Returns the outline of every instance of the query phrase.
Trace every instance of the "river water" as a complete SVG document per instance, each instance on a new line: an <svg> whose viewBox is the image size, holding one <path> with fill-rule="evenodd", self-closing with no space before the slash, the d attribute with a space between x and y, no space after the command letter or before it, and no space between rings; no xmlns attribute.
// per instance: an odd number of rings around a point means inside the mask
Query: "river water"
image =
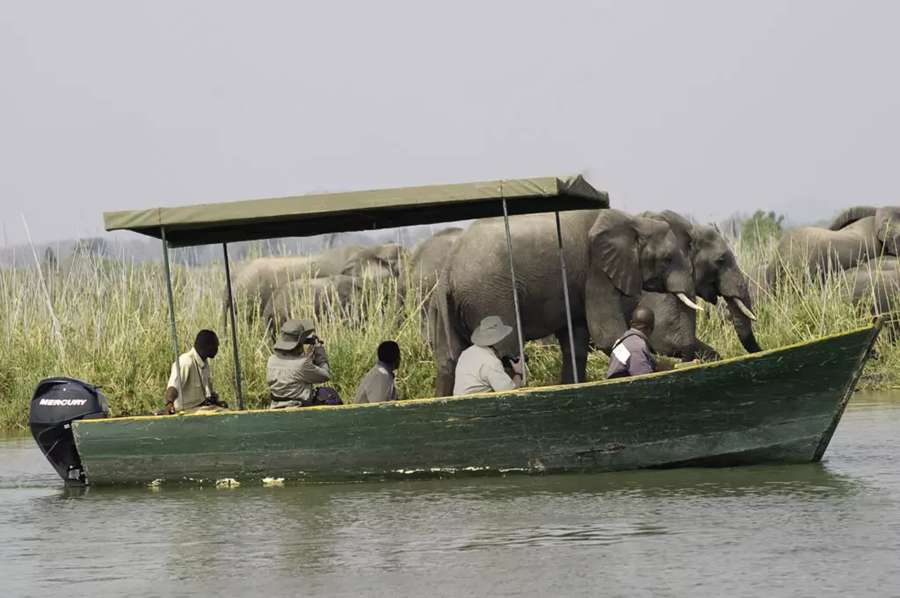
<svg viewBox="0 0 900 598"><path fill-rule="evenodd" d="M692 469L616 474L338 485L185 489L67 490L28 436L0 440L0 597L90 596L96 598L131 596L410 596L430 598L445 596L611 596L770 597L789 596L896 597L900 588L900 394L856 394L821 465L704 470Z"/></svg>

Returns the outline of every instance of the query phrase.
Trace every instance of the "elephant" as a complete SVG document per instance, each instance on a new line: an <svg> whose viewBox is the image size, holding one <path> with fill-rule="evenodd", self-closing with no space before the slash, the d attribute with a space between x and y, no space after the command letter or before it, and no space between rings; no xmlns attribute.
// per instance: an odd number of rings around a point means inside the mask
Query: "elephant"
<svg viewBox="0 0 900 598"><path fill-rule="evenodd" d="M425 293L430 293L436 284L444 263L456 241L464 229L457 227L451 227L442 230L416 244L410 255L410 268L409 277L411 282L419 289Z"/></svg>
<svg viewBox="0 0 900 598"><path fill-rule="evenodd" d="M315 266L312 271L312 276L316 278L321 277L335 276L343 273L348 264L352 262L360 253L369 249L356 244L349 244L338 247L330 248L312 257L315 261Z"/></svg>
<svg viewBox="0 0 900 598"><path fill-rule="evenodd" d="M644 212L637 216L666 222L672 230L681 250L690 259L696 295L714 306L722 296L726 301L731 321L742 345L748 353L762 351L753 334L752 323L756 318L751 309L753 304L749 291L747 278L738 265L736 258L724 237L714 227L693 224L675 212L667 210L661 212ZM696 357L706 360L721 359L719 352L696 338L697 313L670 293L644 292L639 304L653 310L655 315L655 327L649 341L657 353L677 358ZM688 340L689 346L681 345Z"/></svg>
<svg viewBox="0 0 900 598"><path fill-rule="evenodd" d="M274 342L276 330L280 329L287 320L293 318L315 319L327 312L336 313L342 318L351 317L354 307L362 296L362 282L359 278L343 275L299 279L279 286L272 295L263 312L263 320ZM306 309L296 309L296 305L308 305Z"/></svg>
<svg viewBox="0 0 900 598"><path fill-rule="evenodd" d="M693 306L694 287L689 260L680 249L670 226L662 221L631 216L615 209L564 212L560 214L567 282L571 308L576 365L573 369L554 214L520 215L509 218L523 340L536 340L555 334L563 352L562 382L584 381L589 341L609 355L615 342L626 330L643 291L676 293L682 301ZM452 394L455 363L475 327L487 315L495 315L511 325L516 324L508 249L503 218L479 219L458 237L444 265L429 308L437 368L436 396ZM518 353L518 331L503 340L499 347L505 353Z"/></svg>
<svg viewBox="0 0 900 598"><path fill-rule="evenodd" d="M900 309L900 261L894 257L887 257L846 271L845 275L848 284L846 290L853 304L857 305L866 298L870 298L872 302L871 315L885 315L890 341L896 342L900 328L900 319L897 314Z"/></svg>
<svg viewBox="0 0 900 598"><path fill-rule="evenodd" d="M878 208L870 206L855 206L840 212L833 220L828 229L834 231L839 231L858 221L868 217L873 217L876 237L883 247L884 254L892 256L900 256L900 207L892 206L885 206Z"/></svg>
<svg viewBox="0 0 900 598"><path fill-rule="evenodd" d="M308 256L287 256L258 258L243 262L240 266L232 275L231 285L234 296L238 298L245 296L254 300L256 307L250 317L261 315L268 304L272 294L279 285L286 284L293 280L312 276L316 267L315 260ZM222 329L227 332L228 326L227 314L230 306L227 289L223 298L222 319Z"/></svg>
<svg viewBox="0 0 900 598"><path fill-rule="evenodd" d="M290 284L294 281L307 278L322 278L343 275L355 277L390 275L396 277L399 270L398 252L401 248L397 243L391 243L372 247L365 247L351 244L329 249L317 255L257 258L243 263L232 277L232 288L235 296L246 295L258 299L256 314L262 316L274 292L281 286ZM227 331L228 296L226 291L223 301L223 330Z"/></svg>
<svg viewBox="0 0 900 598"><path fill-rule="evenodd" d="M337 273L347 276L358 278L366 278L381 279L386 277L399 278L402 267L407 258L405 248L397 243L388 243L369 247L361 248L352 256L344 262L343 266Z"/></svg>
<svg viewBox="0 0 900 598"><path fill-rule="evenodd" d="M364 284L368 281L381 281L388 278L397 280L406 249L396 243L388 243L371 247L347 246L351 249L337 248L327 251L314 258L315 264L309 271L310 276L279 281L262 310L263 320L270 332L274 333L274 325L280 326L291 314L291 299L304 295L304 290L308 288L310 294L305 296L313 298L313 314L320 315L326 310L339 308L344 316L349 316L352 302L361 298ZM335 305L330 292L333 288L338 301Z"/></svg>
<svg viewBox="0 0 900 598"><path fill-rule="evenodd" d="M780 284L789 268L801 267L818 281L824 281L829 273L850 269L882 254L884 246L876 234L876 216L867 216L854 220L838 230L813 226L802 227L789 232L778 243L775 254L767 265L766 278L772 287Z"/></svg>
<svg viewBox="0 0 900 598"><path fill-rule="evenodd" d="M410 254L409 269L406 276L401 277L401 285L400 294L403 299L414 301L417 306L423 306L426 314L431 300L431 294L436 284L444 263L448 256L455 242L464 229L456 227L450 227L442 230L432 236L417 243ZM433 346L432 342L434 335L430 325L431 321L427 316L420 320L420 332L425 341ZM408 297L410 288L414 294Z"/></svg>

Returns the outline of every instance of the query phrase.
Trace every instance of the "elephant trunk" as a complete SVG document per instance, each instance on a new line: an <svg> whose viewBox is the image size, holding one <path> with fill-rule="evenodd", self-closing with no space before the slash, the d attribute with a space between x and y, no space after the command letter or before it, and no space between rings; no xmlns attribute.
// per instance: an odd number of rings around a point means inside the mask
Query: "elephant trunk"
<svg viewBox="0 0 900 598"><path fill-rule="evenodd" d="M750 297L749 284L753 284L747 278L740 269L734 268L723 273L719 281L719 292L725 298L731 320L741 344L748 353L754 353L762 350L755 338L752 327L753 322L758 320L752 309L753 303Z"/></svg>
<svg viewBox="0 0 900 598"><path fill-rule="evenodd" d="M752 322L755 321L755 316L751 319L752 312L747 305L749 301L749 297L743 299L736 297L726 297L726 301L732 323L740 341L745 350L749 353L754 353L762 350L755 337L752 327Z"/></svg>

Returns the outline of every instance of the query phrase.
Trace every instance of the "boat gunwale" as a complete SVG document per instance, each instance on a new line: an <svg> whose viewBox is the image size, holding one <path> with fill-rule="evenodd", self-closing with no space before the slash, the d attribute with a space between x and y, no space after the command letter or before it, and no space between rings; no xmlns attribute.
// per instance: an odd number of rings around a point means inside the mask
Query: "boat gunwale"
<svg viewBox="0 0 900 598"><path fill-rule="evenodd" d="M733 363L752 360L778 353L793 350L837 338L852 335L871 330L876 333L869 347L862 357L856 374L848 385L847 396L851 393L861 371L865 366L866 358L877 340L878 332L882 329L884 321L881 316L875 316L868 325L754 353L745 354L707 363L695 364L676 369L623 378L599 380L574 384L561 384L504 391L455 396L418 398L387 402L333 405L320 405L304 407L281 408L277 412L316 412L322 410L330 410L354 408L403 408L409 405L428 403L490 398L501 396L530 394L536 392L548 392L614 385L632 384L636 381L678 374L685 372L726 366ZM175 417L201 417L269 413L274 413L273 409L258 409L180 413ZM74 425L142 420L172 419L166 416L148 414L98 419L74 420Z"/></svg>

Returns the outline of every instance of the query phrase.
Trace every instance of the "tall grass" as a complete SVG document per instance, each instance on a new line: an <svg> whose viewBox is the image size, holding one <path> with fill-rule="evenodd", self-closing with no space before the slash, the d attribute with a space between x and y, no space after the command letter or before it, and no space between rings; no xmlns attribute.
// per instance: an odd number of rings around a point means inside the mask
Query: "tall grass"
<svg viewBox="0 0 900 598"><path fill-rule="evenodd" d="M768 287L760 291L760 298L753 308L758 320L754 327L755 336L764 349L776 348L852 329L867 324L873 316L874 299L870 288L855 306L852 300L856 279L850 272L831 272L821 280L804 266L778 261L783 269L783 279L774 290ZM887 332L880 335L875 351L858 386L870 389L895 387L900 385L900 351ZM717 349L725 357L740 355L744 352L729 320L724 300L715 306L706 305L707 311L698 318L698 338ZM738 241L734 251L740 265L747 273L755 265L778 259L771 244L764 247L745 247ZM873 260L860 267L874 280L888 275L878 260Z"/></svg>
<svg viewBox="0 0 900 598"><path fill-rule="evenodd" d="M174 356L162 264L134 265L81 255L64 273L47 273L42 277L37 269L0 269L0 429L25 428L32 391L41 379L53 376L75 377L102 386L114 415L149 413L162 407L166 382ZM319 336L325 340L332 367L333 384L346 402L351 402L359 381L373 364L378 344L387 338L400 342L403 364L398 376L398 387L403 398L432 396L435 373L433 354L422 332L424 327L423 298L411 289L401 303L394 300L394 284L366 281L361 304L353 304L347 313L336 308L315 319ZM822 286L803 272L792 272L791 281L754 307L759 320L754 330L763 348L771 348L853 328L867 321L870 301L853 308L847 300L852 281L834 275ZM199 329L220 330L224 277L222 263L201 267L174 267L173 278L179 351L187 350ZM261 408L268 404L265 371L270 352L267 333L261 320L238 321L238 345L246 407ZM727 357L744 353L721 305L708 309L700 319L698 336ZM555 384L562 362L557 346L528 343L530 385ZM886 386L898 383L900 352L883 339L878 346L879 359L871 362L863 385ZM221 397L235 407L231 334L222 339L219 356L211 362L213 380ZM310 291L301 284L292 303L300 309L294 316L309 317ZM588 379L601 379L608 362L601 353L590 356ZM764 259L764 253L738 249L736 253L745 268ZM236 297L240 312L253 309L254 297Z"/></svg>

